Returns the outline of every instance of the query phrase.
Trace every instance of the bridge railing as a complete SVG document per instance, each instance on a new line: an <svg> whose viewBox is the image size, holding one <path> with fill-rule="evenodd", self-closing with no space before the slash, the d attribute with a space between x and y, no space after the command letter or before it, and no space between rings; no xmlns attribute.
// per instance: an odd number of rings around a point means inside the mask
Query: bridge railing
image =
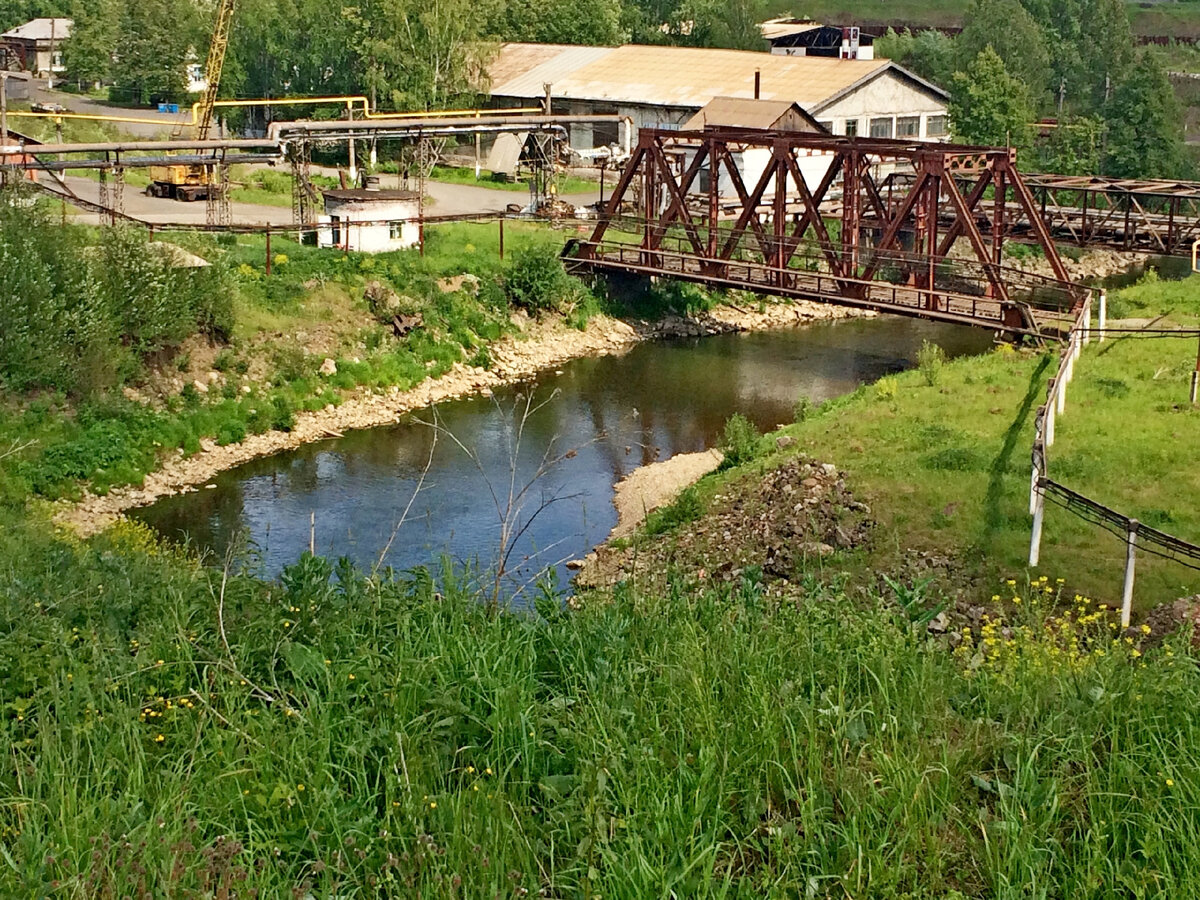
<svg viewBox="0 0 1200 900"><path fill-rule="evenodd" d="M1078 307L1090 290L1087 286L1000 263L986 264L967 256L949 255L930 266L927 255L891 249L880 250L865 243L852 247L823 245L811 237L811 227L803 238L778 238L767 229L739 228L721 224L710 234L705 224L695 224L695 235L706 250L717 247L718 256L697 253L685 226L677 223L655 234L655 223L634 215L615 217L603 243L611 246L616 240L631 246L645 247L647 234L653 234L655 247L707 259L714 263L756 261L770 265L783 249L788 268L831 271L835 266L846 275L870 273L866 280L903 281L916 274L924 275L928 285L962 294L995 294L994 285L1000 281L1011 298L1045 311L1070 312ZM609 237L614 231L624 237Z"/></svg>
<svg viewBox="0 0 1200 900"><path fill-rule="evenodd" d="M1006 318L1005 311L1014 307L979 291L965 292L938 286L930 288L912 284L848 277L820 268L809 269L798 267L780 268L756 259L736 258L714 262L691 252L683 252L665 244L650 250L623 241L578 242L573 258L589 267L693 281L725 289L737 289L804 298L850 306L966 324L985 325L1009 332L1044 337L1046 326L1055 327L1063 316L1070 314L1054 304L1037 317Z"/></svg>

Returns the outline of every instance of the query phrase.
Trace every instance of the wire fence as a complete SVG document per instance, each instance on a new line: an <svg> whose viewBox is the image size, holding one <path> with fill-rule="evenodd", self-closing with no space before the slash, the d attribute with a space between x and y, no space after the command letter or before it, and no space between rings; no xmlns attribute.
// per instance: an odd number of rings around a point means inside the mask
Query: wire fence
<svg viewBox="0 0 1200 900"><path fill-rule="evenodd" d="M1127 516L1062 484L1051 477L1047 451L1054 443L1056 418L1065 408L1068 387L1083 349L1092 339L1093 297L1089 296L1079 311L1059 358L1058 369L1048 383L1046 403L1038 409L1035 419L1035 433L1032 450L1032 471L1030 495L1030 512L1033 517L1029 561L1031 568L1038 565L1047 501L1123 539L1126 544L1126 561L1122 593L1121 624L1126 628L1130 624L1137 549L1141 549L1153 555L1177 562L1191 569L1200 570L1200 547ZM1200 336L1200 329L1129 328L1108 328L1106 324L1106 291L1100 290L1097 295L1099 305L1096 338L1101 341L1114 334L1155 338Z"/></svg>

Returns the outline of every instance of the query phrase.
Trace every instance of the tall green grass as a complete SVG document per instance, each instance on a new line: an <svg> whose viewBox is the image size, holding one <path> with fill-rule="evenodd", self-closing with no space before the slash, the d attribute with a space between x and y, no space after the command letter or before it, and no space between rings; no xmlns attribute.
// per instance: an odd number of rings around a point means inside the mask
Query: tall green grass
<svg viewBox="0 0 1200 900"><path fill-rule="evenodd" d="M749 572L740 583L720 587L676 582L660 597L627 585L573 613L548 594L534 612L491 614L463 578L446 571L438 587L423 573L368 579L344 564L306 557L273 585L207 570L123 526L86 548L7 521L0 535L0 737L8 749L0 766L0 893L10 896L220 896L223 884L243 896L421 896L1026 897L1193 896L1200 880L1198 670L1180 642L1141 654L1079 616L1065 627L1041 612L1013 612L1026 627L1005 644L999 626L956 654L909 625L928 600L852 600L835 589L812 587L781 595Z"/></svg>

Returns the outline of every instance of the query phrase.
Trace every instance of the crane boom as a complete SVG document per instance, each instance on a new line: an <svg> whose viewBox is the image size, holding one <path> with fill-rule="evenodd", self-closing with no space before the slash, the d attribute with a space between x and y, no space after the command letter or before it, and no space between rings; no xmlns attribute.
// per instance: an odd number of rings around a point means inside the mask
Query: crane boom
<svg viewBox="0 0 1200 900"><path fill-rule="evenodd" d="M235 0L219 0L215 25L206 63L205 75L206 85L200 101L196 127L196 137L201 140L207 139L211 128L226 52L228 46L235 4Z"/></svg>

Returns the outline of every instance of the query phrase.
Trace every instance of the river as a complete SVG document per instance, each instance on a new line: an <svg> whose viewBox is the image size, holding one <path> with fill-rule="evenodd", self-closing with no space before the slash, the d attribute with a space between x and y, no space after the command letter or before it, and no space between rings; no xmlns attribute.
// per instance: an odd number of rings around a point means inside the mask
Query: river
<svg viewBox="0 0 1200 900"><path fill-rule="evenodd" d="M799 397L819 403L914 364L923 340L939 343L950 356L983 352L991 336L982 330L890 317L815 324L804 328L639 344L623 355L579 359L494 395L449 402L413 415L396 425L357 432L247 464L224 473L199 491L170 497L131 513L169 538L185 541L218 559L232 546L247 546L264 575L275 575L311 545L319 554L350 557L368 570L379 562L399 570L437 562L443 556L484 570L494 566L503 542L502 521L510 523L506 594L532 582L549 565L565 584L564 561L582 556L606 537L617 521L612 502L614 482L644 464L717 445L725 420L740 412L765 431L791 421ZM560 459L535 478L546 459Z"/></svg>

